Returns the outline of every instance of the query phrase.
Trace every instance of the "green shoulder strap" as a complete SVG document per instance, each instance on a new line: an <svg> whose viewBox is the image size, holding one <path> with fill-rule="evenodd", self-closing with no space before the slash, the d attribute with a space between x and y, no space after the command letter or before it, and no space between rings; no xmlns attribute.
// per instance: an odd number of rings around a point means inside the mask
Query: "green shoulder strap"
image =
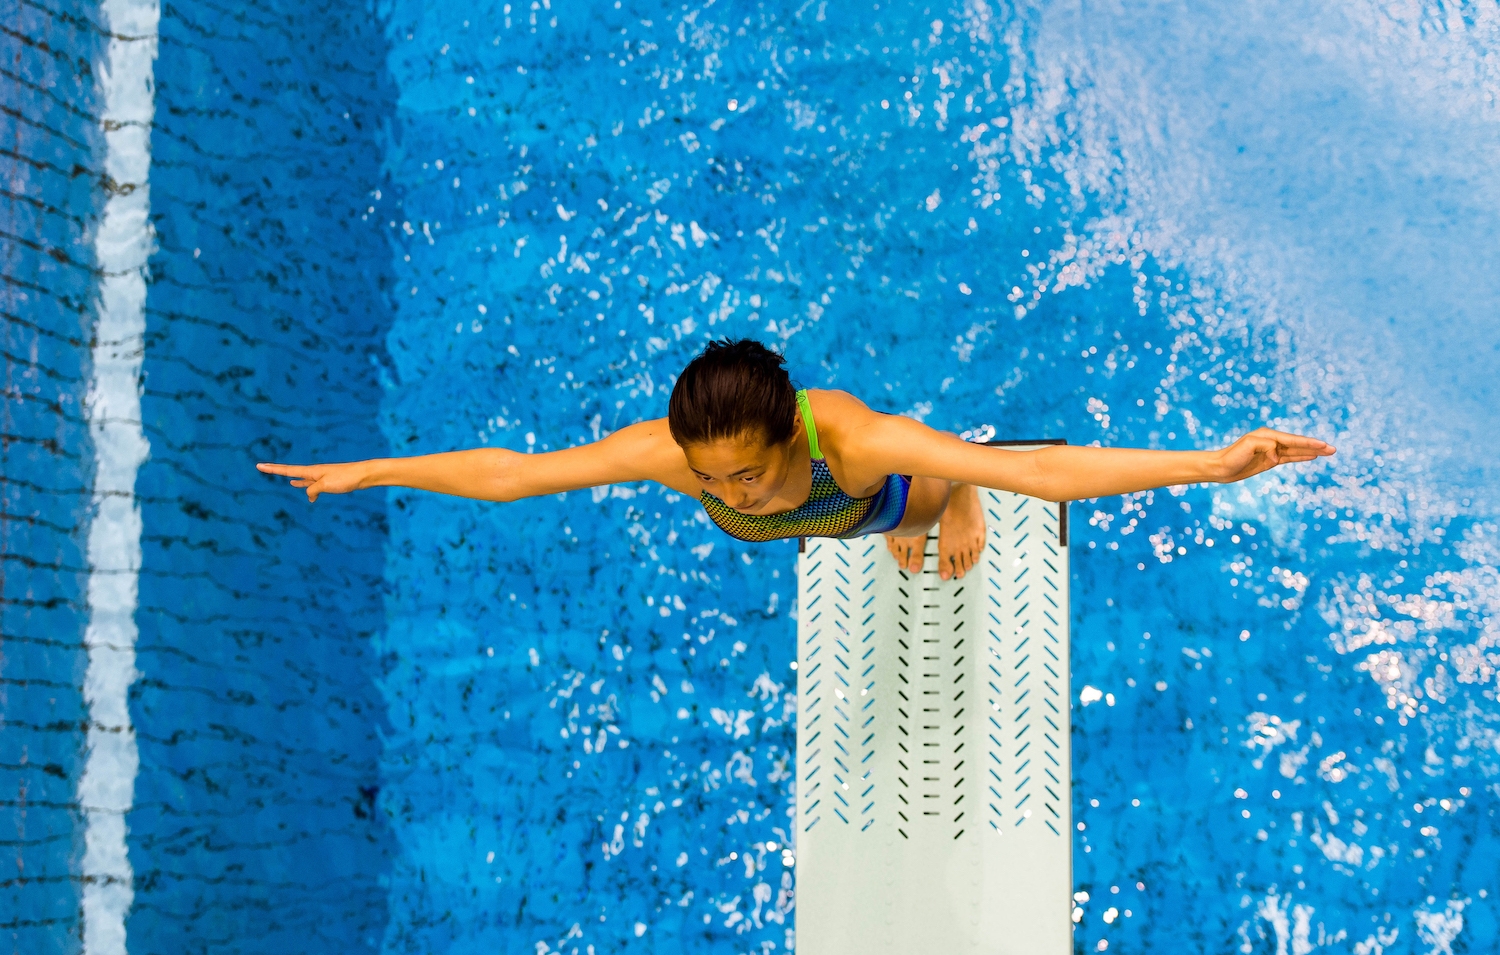
<svg viewBox="0 0 1500 955"><path fill-rule="evenodd" d="M796 395L796 400L804 425L807 436L810 456L815 459L823 458L819 446L815 422L806 390L797 390Z"/></svg>

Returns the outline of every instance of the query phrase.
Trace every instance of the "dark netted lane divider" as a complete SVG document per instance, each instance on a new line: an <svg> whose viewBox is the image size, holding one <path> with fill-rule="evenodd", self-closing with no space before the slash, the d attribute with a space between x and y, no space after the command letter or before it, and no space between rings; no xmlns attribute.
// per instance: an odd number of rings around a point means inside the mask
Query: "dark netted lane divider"
<svg viewBox="0 0 1500 955"><path fill-rule="evenodd" d="M386 453L375 422L388 302L384 294L389 248L360 218L380 179L380 130L392 111L392 95L382 76L384 40L364 5L166 5L162 14L151 193L159 245L148 304L143 417L152 452L137 481L144 527L134 716L142 759L129 840L137 888L128 927L130 952L357 952L380 945L386 897L378 882L386 862L377 771L381 709L372 679L379 665L370 647L382 628L383 496L378 492L308 504L299 493L252 470L256 461L346 460Z"/></svg>
<svg viewBox="0 0 1500 955"><path fill-rule="evenodd" d="M136 679L128 700L139 753L123 883L135 896L126 925L130 952L349 952L378 946L385 926L386 835L379 816L377 663L369 647L382 628L383 497L374 494L315 509L252 469L257 460L368 457L387 450L376 424L390 250L371 228L353 228L380 179L380 129L394 107L383 76L384 40L364 9L311 10L292 4L164 9L151 144L150 207L157 248L150 265L141 416L152 453L135 484L143 522ZM97 245L105 200L125 187L109 177L100 95L109 24L96 3L10 4L0 34L0 259L0 382L0 804L0 951L39 953L118 950L84 934L88 817L79 804L90 753L84 634L89 624L89 552L96 453L86 424L100 284Z"/></svg>

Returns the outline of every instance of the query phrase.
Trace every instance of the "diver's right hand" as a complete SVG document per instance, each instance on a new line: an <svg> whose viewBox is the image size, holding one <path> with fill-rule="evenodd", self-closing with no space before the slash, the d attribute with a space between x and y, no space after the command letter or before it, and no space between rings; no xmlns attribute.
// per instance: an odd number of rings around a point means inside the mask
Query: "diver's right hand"
<svg viewBox="0 0 1500 955"><path fill-rule="evenodd" d="M260 472L290 477L292 486L305 489L309 502L315 502L319 495L325 493L334 494L345 493L362 488L366 469L363 462L314 465L303 466L262 463L255 465Z"/></svg>

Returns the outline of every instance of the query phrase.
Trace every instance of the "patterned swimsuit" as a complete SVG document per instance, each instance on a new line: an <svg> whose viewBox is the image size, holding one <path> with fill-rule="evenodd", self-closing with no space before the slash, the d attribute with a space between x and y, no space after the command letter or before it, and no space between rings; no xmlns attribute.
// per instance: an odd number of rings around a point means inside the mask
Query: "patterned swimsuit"
<svg viewBox="0 0 1500 955"><path fill-rule="evenodd" d="M808 438L812 475L811 489L805 503L789 511L770 515L747 514L734 510L717 497L705 491L700 494L700 501L713 522L731 536L745 541L758 542L799 537L850 538L894 530L904 518L911 478L905 475L889 474L882 487L872 497L858 498L850 496L837 485L819 448L815 425L807 395L805 390L795 393Z"/></svg>

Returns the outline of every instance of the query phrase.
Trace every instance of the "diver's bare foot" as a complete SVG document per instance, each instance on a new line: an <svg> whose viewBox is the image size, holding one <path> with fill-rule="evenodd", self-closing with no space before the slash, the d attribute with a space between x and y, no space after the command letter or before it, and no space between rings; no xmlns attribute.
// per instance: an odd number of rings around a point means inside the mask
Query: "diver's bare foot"
<svg viewBox="0 0 1500 955"><path fill-rule="evenodd" d="M979 562L985 541L986 527L977 488L972 485L955 484L939 523L938 557L939 575L944 580L954 577L961 578Z"/></svg>
<svg viewBox="0 0 1500 955"><path fill-rule="evenodd" d="M886 535L888 548L896 560L899 567L914 575L920 573L923 566L927 535L911 537L898 537Z"/></svg>

